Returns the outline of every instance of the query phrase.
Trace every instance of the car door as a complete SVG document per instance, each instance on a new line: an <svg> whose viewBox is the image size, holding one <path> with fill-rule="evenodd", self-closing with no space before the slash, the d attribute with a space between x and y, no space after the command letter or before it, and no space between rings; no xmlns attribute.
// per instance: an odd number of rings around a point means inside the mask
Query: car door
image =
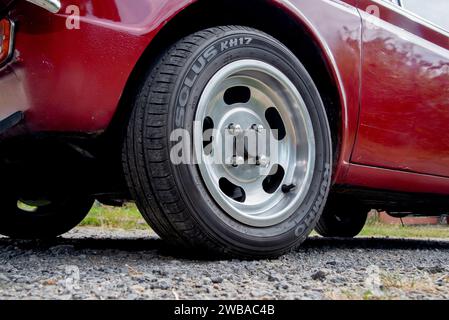
<svg viewBox="0 0 449 320"><path fill-rule="evenodd" d="M449 18L449 0L404 0L400 1L360 0L358 4L361 13L363 26L363 36L361 103L360 119L356 143L352 156L352 162L364 165L449 177Z"/></svg>

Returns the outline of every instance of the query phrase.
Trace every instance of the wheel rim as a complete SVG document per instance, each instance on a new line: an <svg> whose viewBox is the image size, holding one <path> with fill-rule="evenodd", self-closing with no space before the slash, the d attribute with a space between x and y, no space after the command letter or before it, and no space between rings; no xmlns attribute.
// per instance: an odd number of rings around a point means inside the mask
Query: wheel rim
<svg viewBox="0 0 449 320"><path fill-rule="evenodd" d="M201 175L209 192L221 208L233 218L247 225L257 227L267 227L276 225L290 218L298 209L304 200L309 190L314 172L316 151L313 124L302 96L286 75L276 68L264 62L255 60L241 60L229 64L218 71L208 83L201 96L195 118L194 143L197 160ZM206 130L214 129L212 139L206 137ZM254 138L257 143L251 147L246 137ZM259 143L269 139L270 143ZM245 146L240 148L235 145Z"/></svg>

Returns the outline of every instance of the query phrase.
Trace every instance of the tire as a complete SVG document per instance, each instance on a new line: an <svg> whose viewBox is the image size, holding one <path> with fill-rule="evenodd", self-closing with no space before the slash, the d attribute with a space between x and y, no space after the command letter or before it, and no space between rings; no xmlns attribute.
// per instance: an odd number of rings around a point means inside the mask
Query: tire
<svg viewBox="0 0 449 320"><path fill-rule="evenodd" d="M331 196L317 225L316 229L315 229L318 234L324 237L354 238L362 231L366 223L370 209L352 198L341 197L337 196Z"/></svg>
<svg viewBox="0 0 449 320"><path fill-rule="evenodd" d="M181 40L167 50L149 71L135 100L123 149L123 161L125 174L131 192L141 213L156 233L173 246L196 254L245 258L276 257L297 248L314 228L321 214L329 191L332 163L332 150L329 126L324 107L317 89L303 65L283 44L265 33L250 28L238 26L223 26L200 31ZM262 181L271 188L261 199L260 214L252 213L249 202L254 195L243 188L222 179L212 180L214 166L184 162L179 164L171 160L172 151L180 143L170 135L176 130L183 129L188 133L183 145L192 140L195 146L202 144L193 122L200 123L205 132L207 117L203 119L203 109L212 104L206 99L208 88L219 88L221 83L218 79L226 73L241 68L248 76L235 74L242 82L252 75L274 85L284 85L287 91L275 91L255 81L246 81L261 90L267 96L280 101L279 106L273 104L270 112L279 112L272 117L282 121L277 139L285 144L280 148L295 148L293 152L286 152L282 157L295 160L286 162L283 179L279 173L281 164L265 161L259 153L255 159L257 168L252 166L248 172L261 174L254 178L254 186ZM247 103L252 99L263 99L255 97L252 86L246 88L239 86L229 87L219 101L231 105L239 102L242 107L238 119L249 122L249 108L253 108L255 118L266 124L269 104L260 108ZM226 168L242 170L250 166L226 163ZM302 174L296 159L303 156L306 169ZM303 174L304 184L291 185L290 173L293 181ZM303 151L298 151L292 141L305 144ZM277 167L277 172L270 170L271 178L265 178L267 170ZM254 200L262 189L255 187ZM200 158L207 157L205 150L200 150ZM290 117L288 108L297 108ZM300 132L307 134L304 139L299 137ZM240 181L241 176L236 175L231 178ZM274 196L279 201L268 203ZM294 103L284 103L290 99L296 99ZM249 91L249 100L243 105ZM270 129L279 129L270 123ZM266 114L264 118L255 111ZM236 125L232 132L237 135ZM203 98L208 103L200 103Z"/></svg>
<svg viewBox="0 0 449 320"><path fill-rule="evenodd" d="M39 204L34 203L26 208L18 205L19 201L18 197L2 193L0 200L2 204L0 227L0 234L17 239L37 240L38 239L52 239L69 231L78 225L88 214L93 204L94 200L87 197L69 197L66 199L56 199L53 201ZM32 203L27 201L28 205Z"/></svg>

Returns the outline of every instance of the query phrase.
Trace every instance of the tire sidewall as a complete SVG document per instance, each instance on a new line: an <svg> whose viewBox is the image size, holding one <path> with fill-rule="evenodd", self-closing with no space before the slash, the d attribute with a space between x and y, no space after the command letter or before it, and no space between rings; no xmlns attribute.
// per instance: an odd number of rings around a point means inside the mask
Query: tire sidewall
<svg viewBox="0 0 449 320"><path fill-rule="evenodd" d="M204 183L198 166L184 164L174 166L174 176L183 198L194 220L204 228L216 240L231 243L245 251L263 248L265 253L291 247L305 239L314 227L322 212L329 191L332 163L332 153L330 131L324 107L317 90L306 70L295 56L279 42L267 35L254 31L239 31L233 30L204 42L189 59L179 77L170 104L175 107L168 124L169 134L177 129L187 129L193 138L193 125L199 100L206 85L216 72L228 64L243 59L261 60L279 69L296 85L306 104L313 123L316 140L316 167L308 194L298 210L286 220L274 226L262 228L248 226L234 219L221 209L208 191ZM197 66L205 65L201 69ZM231 47L230 43L237 44ZM174 146L172 142L170 148Z"/></svg>

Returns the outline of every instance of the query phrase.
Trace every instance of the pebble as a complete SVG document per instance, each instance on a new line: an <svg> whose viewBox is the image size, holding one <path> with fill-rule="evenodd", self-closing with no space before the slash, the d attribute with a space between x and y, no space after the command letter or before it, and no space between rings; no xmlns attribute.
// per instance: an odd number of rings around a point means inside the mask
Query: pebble
<svg viewBox="0 0 449 320"><path fill-rule="evenodd" d="M279 282L280 280L280 278L276 275L270 274L268 277L268 281L271 282Z"/></svg>
<svg viewBox="0 0 449 320"><path fill-rule="evenodd" d="M6 283L10 281L10 279L5 275L1 273L0 274L0 283L2 282Z"/></svg>
<svg viewBox="0 0 449 320"><path fill-rule="evenodd" d="M216 277L212 277L211 279L212 283L216 284L220 284L223 283L224 279L222 277L218 276Z"/></svg>
<svg viewBox="0 0 449 320"><path fill-rule="evenodd" d="M325 271L320 270L318 271L313 274L312 274L311 278L316 281L323 281L325 280L327 275Z"/></svg>

